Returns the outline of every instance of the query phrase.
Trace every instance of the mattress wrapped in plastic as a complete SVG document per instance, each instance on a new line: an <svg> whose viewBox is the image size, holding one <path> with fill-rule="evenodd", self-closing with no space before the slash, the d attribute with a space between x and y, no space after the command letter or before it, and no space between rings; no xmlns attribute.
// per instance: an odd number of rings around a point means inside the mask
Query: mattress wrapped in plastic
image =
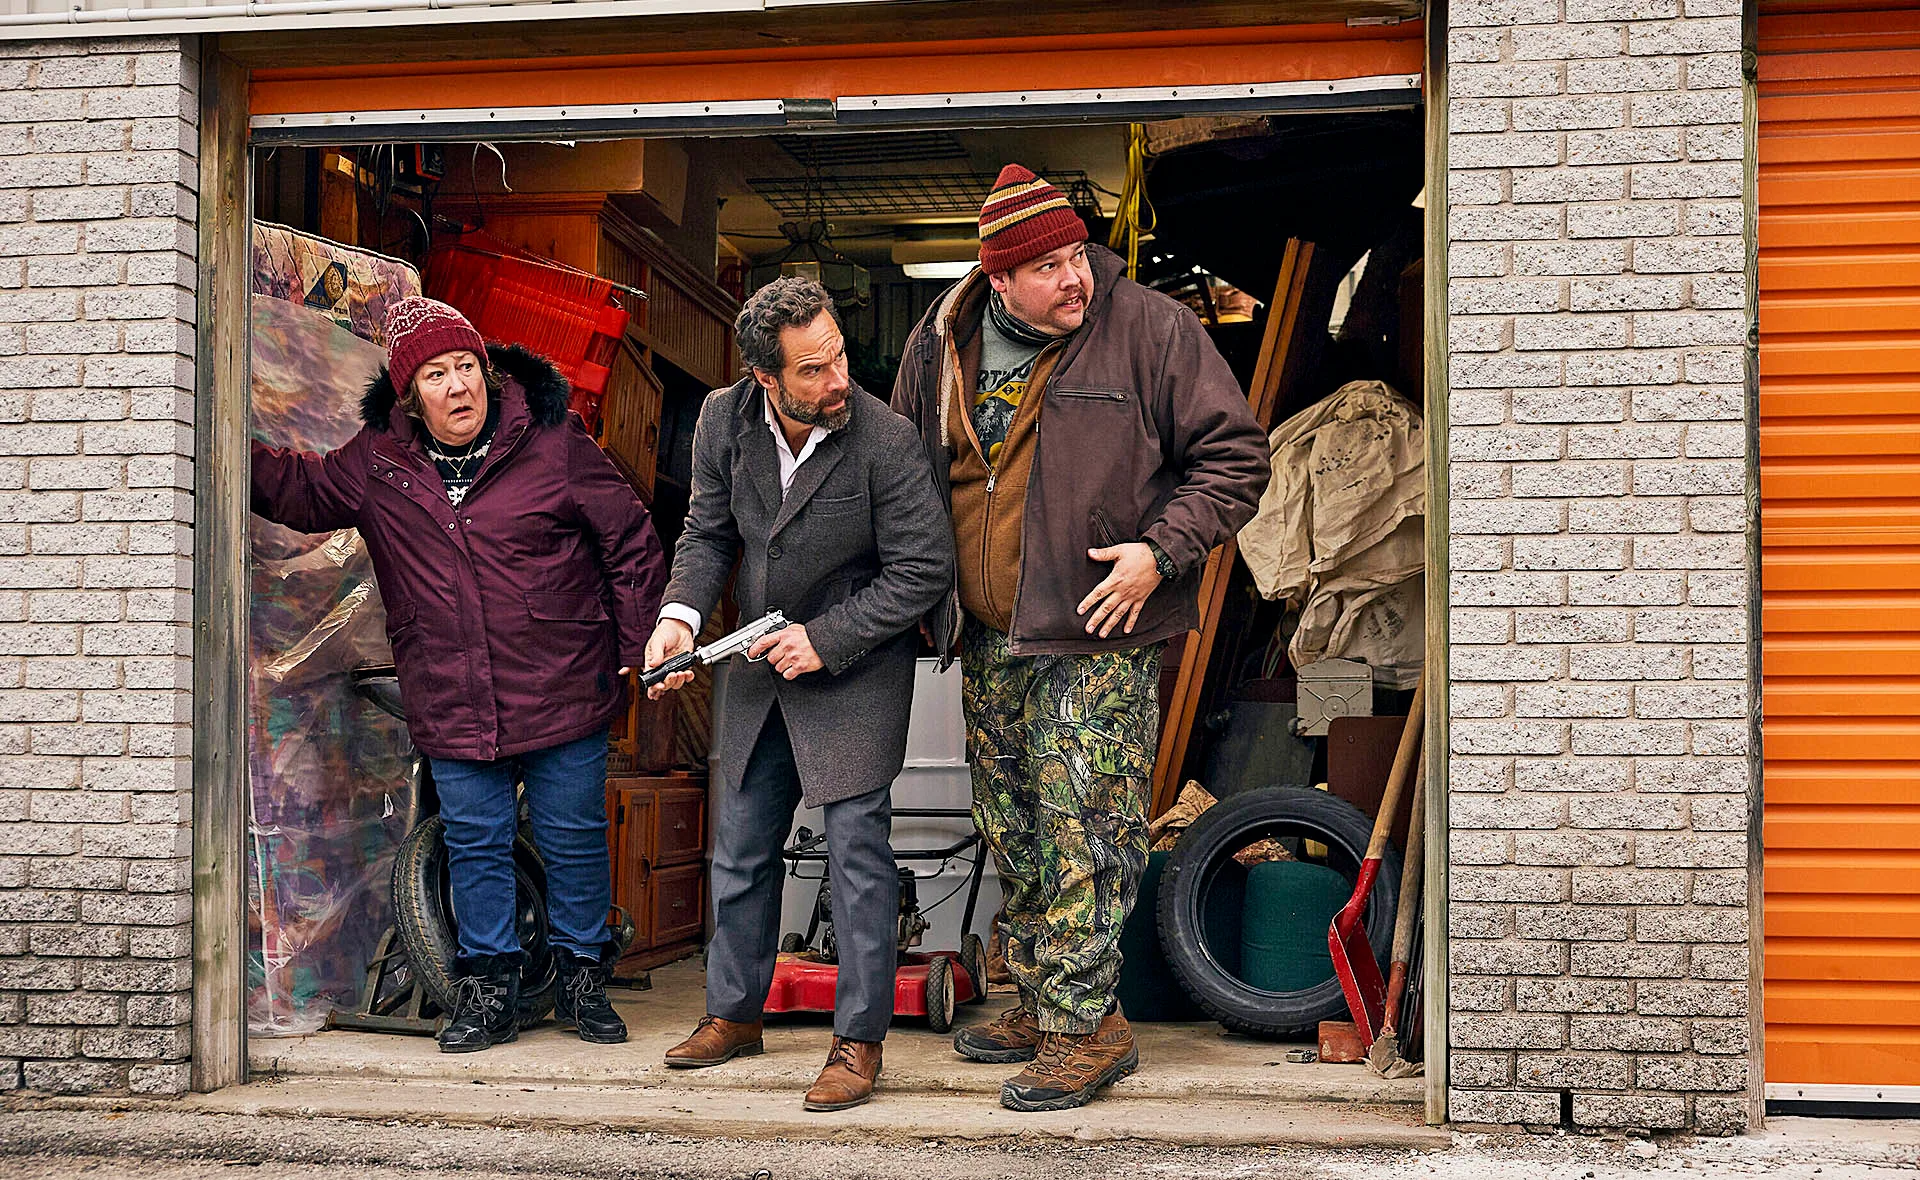
<svg viewBox="0 0 1920 1180"><path fill-rule="evenodd" d="M348 674L355 665L390 662L381 606L364 546L356 531L303 535L254 516L250 522L248 915L249 921L248 1027L255 1036L313 1032L334 1007L352 1007L376 942L390 920L387 876L412 811L411 748L404 725L352 693ZM388 303L420 291L419 274L405 263L270 224L255 225L251 293L252 433L272 445L324 452L342 445L358 431L360 393L385 359L381 326Z"/></svg>

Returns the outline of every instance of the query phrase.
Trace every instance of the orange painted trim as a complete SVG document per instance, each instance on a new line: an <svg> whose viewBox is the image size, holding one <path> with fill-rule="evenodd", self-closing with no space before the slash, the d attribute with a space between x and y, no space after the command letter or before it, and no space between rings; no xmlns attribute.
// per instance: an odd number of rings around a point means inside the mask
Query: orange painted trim
<svg viewBox="0 0 1920 1180"><path fill-rule="evenodd" d="M1420 73L1422 66L1422 27L1417 22L1382 28L1314 26L818 47L598 58L303 68L253 71L250 98L252 115L304 114L360 110L417 110L850 96L1281 82Z"/></svg>

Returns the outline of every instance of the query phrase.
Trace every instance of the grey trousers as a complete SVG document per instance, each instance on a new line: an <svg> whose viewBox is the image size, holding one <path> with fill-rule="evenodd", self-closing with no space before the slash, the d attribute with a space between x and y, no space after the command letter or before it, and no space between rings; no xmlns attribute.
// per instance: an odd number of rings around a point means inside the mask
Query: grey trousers
<svg viewBox="0 0 1920 1180"><path fill-rule="evenodd" d="M707 951L707 1012L728 1021L760 1021L771 984L779 940L784 863L780 855L802 793L786 724L777 706L770 714L749 757L739 790L720 792L715 818L715 848L710 878L716 929ZM861 1041L883 1041L894 1010L899 883L890 838L891 810L890 783L868 793L824 806L833 919L838 955L834 1033Z"/></svg>

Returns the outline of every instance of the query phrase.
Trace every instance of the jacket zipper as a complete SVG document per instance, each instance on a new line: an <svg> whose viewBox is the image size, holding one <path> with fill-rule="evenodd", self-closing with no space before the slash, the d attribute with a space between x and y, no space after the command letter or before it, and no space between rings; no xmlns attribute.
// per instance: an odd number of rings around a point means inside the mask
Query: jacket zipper
<svg viewBox="0 0 1920 1180"><path fill-rule="evenodd" d="M1108 391L1055 389L1053 393L1062 398L1075 398L1121 402L1125 402L1128 398L1123 394Z"/></svg>
<svg viewBox="0 0 1920 1180"><path fill-rule="evenodd" d="M468 496L471 497L476 492L484 477L503 466L516 450L525 436L529 427L523 424L507 442L506 449L496 455L490 454L488 460L484 462L482 468L476 473L474 483L469 487Z"/></svg>
<svg viewBox="0 0 1920 1180"><path fill-rule="evenodd" d="M986 504L981 529L981 567L983 579L982 590L991 609L991 580L985 576L989 566L993 495L997 481L997 465L987 460L986 450L973 424L970 405L972 394L958 389L959 359L957 353L957 346L949 335L946 346L951 352L956 381L954 400L962 418L962 429L987 467L989 472L985 487Z"/></svg>
<svg viewBox="0 0 1920 1180"><path fill-rule="evenodd" d="M997 475L997 467L990 466L985 489L986 501L981 530L981 564L982 590L991 605L991 588L992 584L991 567L989 563L993 516L993 498ZM1011 622L1009 615L1009 627Z"/></svg>

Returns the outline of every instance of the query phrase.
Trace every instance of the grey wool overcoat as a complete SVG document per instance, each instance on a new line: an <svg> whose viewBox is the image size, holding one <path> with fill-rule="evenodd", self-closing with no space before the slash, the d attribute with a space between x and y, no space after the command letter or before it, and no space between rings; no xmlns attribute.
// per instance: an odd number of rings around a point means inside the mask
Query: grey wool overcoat
<svg viewBox="0 0 1920 1180"><path fill-rule="evenodd" d="M951 529L914 426L857 387L849 392L850 422L820 441L782 497L777 455L761 387L749 376L706 399L695 430L690 506L663 599L711 614L738 557L735 595L743 624L775 608L804 627L825 668L787 682L764 663L734 659L726 680L727 741L714 755L727 789L737 789L754 743L776 701L789 730L805 802L812 806L847 799L890 784L903 766L918 640L917 623L949 591L953 563Z"/></svg>

